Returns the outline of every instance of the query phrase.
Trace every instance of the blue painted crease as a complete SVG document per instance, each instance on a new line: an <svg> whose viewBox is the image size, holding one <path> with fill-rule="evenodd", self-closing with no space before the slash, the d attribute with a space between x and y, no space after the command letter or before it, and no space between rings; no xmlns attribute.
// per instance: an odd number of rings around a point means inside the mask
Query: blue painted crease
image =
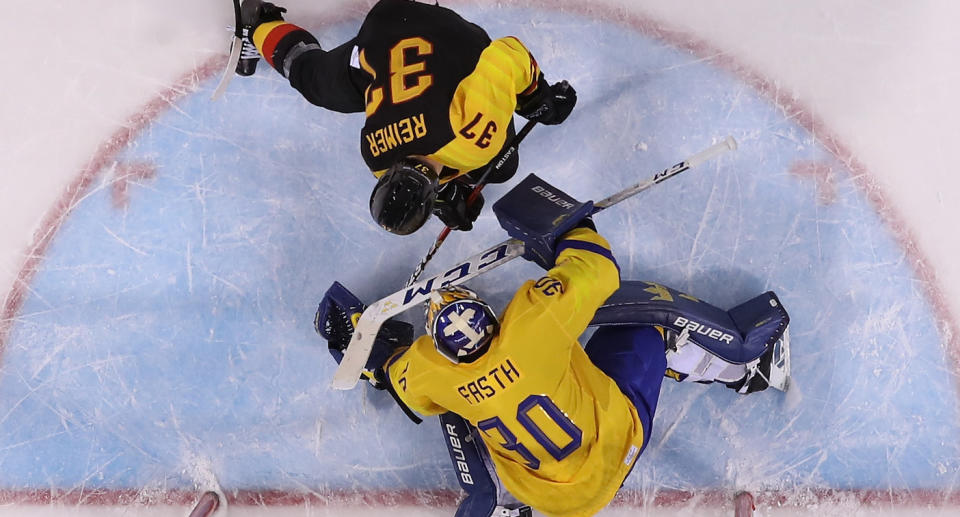
<svg viewBox="0 0 960 517"><path fill-rule="evenodd" d="M385 233L370 222L365 203L373 182L357 152L360 119L311 108L270 69L234 81L224 102L208 102L213 81L166 113L123 152L122 160L153 162L158 175L129 185L129 208L114 208L108 183L94 186L54 239L7 343L0 379L0 487L190 487L198 478L198 458L209 464L223 486L233 488L455 488L456 484L435 422L413 427L385 394L362 387L346 393L327 388L334 366L312 326L313 312L324 290L336 279L369 302L401 287L441 226L402 239ZM577 87L581 104L564 125L537 129L521 148L521 172L535 172L580 199L599 199L731 134L741 148L596 217L598 228L611 241L624 278L659 281L725 308L772 288L792 313L794 391L740 396L721 387L665 383L650 445L626 484L626 488L954 488L960 468L957 395L932 310L894 238L840 164L809 134L745 85L709 64L614 24L585 24L570 14L537 12L539 19L565 28L557 33L519 24L496 8L464 12L496 36L516 34L535 51L550 80L568 79ZM439 268L506 238L487 211L471 234L455 233L432 263ZM522 280L538 275L536 266L514 262L470 284L501 307ZM819 201L814 180L789 173L793 164L810 161L836 170L833 203ZM349 34L355 24L324 29L325 39ZM491 201L509 186L493 185L484 191Z"/></svg>

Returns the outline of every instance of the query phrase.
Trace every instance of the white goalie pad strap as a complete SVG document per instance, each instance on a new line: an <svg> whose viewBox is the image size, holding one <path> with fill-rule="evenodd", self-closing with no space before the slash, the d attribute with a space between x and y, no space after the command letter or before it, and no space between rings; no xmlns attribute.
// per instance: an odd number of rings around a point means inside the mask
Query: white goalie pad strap
<svg viewBox="0 0 960 517"><path fill-rule="evenodd" d="M497 506L492 515L492 517L530 517L532 514L531 510L529 506L524 505L518 508L509 508L502 506Z"/></svg>
<svg viewBox="0 0 960 517"><path fill-rule="evenodd" d="M687 375L684 381L732 382L742 379L747 371L746 365L730 363L711 353L694 342L681 337L677 342L676 349L668 349L666 353L667 364L668 368L676 372Z"/></svg>

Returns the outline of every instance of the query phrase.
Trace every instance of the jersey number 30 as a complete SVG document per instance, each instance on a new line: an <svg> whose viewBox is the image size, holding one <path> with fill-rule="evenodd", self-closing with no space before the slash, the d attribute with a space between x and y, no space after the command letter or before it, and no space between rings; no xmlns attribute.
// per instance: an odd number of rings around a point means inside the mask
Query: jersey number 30
<svg viewBox="0 0 960 517"><path fill-rule="evenodd" d="M556 405L547 395L530 395L518 405L516 419L522 426L555 460L559 461L567 457L581 445L582 432ZM508 450L515 451L527 462L527 466L534 470L539 469L540 461L528 448L518 441L516 436L504 423L499 417L494 417L478 422L478 428L488 436L495 430L499 433L503 440L501 446ZM558 428L570 438L565 444L556 444L533 418L530 413L537 407Z"/></svg>

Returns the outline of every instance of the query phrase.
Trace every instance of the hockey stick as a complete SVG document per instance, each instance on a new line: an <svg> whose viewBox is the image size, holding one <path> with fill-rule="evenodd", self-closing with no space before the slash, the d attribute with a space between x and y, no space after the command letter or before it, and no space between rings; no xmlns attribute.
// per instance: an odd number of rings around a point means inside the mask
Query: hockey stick
<svg viewBox="0 0 960 517"><path fill-rule="evenodd" d="M241 13L240 0L233 0L235 16L235 23L234 36L232 40L230 56L228 60L226 68L218 84L211 97L214 101L220 98L225 91L233 76L240 58L243 41L243 36L241 22Z"/></svg>
<svg viewBox="0 0 960 517"><path fill-rule="evenodd" d="M503 264L523 254L524 246L520 240L509 239L463 261L447 271L416 283L377 301L365 309L356 324L354 333L331 383L333 389L344 390L353 388L358 381L368 359L380 327L387 319L427 300L432 290L451 285L458 285L478 275ZM601 211L727 151L736 149L737 145L733 137L729 136L722 141L656 174L649 179L633 185L595 203L594 213Z"/></svg>
<svg viewBox="0 0 960 517"><path fill-rule="evenodd" d="M489 177L494 170L499 170L516 151L519 145L536 124L536 121L528 121L520 131L516 134L502 154L497 157L490 163L466 200L467 206L471 205L480 194L486 184ZM431 248L417 266L404 286L408 287L416 281L423 272L427 264L437 252L451 231L451 227L445 227L440 233L434 242Z"/></svg>

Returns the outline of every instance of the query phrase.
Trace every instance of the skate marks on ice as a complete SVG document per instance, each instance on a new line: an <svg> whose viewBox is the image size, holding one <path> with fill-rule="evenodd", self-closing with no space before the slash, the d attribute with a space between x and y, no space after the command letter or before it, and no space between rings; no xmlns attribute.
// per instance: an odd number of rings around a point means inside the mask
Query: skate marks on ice
<svg viewBox="0 0 960 517"><path fill-rule="evenodd" d="M457 487L437 430L412 426L385 395L362 389L339 393L326 388L335 366L311 326L316 302L334 279L370 301L401 287L439 228L439 222L414 237L389 236L373 225L365 206L374 179L365 173L357 148L361 118L320 111L299 98L280 76L263 65L255 77L235 79L221 102L210 103L213 80L160 116L91 184L52 242L6 341L0 391L0 486L9 489L188 489L200 486L211 473L225 492L250 487L299 493L447 490ZM722 306L732 306L766 289L775 290L792 315L794 385L789 392L742 396L718 387L665 384L652 440L625 489L652 497L660 490L764 489L794 491L813 489L955 490L960 461L955 385L934 317L904 253L845 168L805 130L746 84L699 58L616 24L569 14L536 11L550 31L512 21L532 19L525 9L461 8L496 37L516 34L533 49L550 80L568 79L578 90L581 103L565 125L536 129L520 148L522 175L533 171L581 199L601 197L732 133L741 149L596 217L599 228L612 242L625 278L656 280ZM505 237L487 211L469 235L454 233L432 263L438 269ZM471 283L501 306L521 280L539 274L531 264L510 264ZM323 44L346 40L358 22L323 27ZM492 201L510 186L493 185L483 192ZM122 200L109 186L122 181Z"/></svg>

